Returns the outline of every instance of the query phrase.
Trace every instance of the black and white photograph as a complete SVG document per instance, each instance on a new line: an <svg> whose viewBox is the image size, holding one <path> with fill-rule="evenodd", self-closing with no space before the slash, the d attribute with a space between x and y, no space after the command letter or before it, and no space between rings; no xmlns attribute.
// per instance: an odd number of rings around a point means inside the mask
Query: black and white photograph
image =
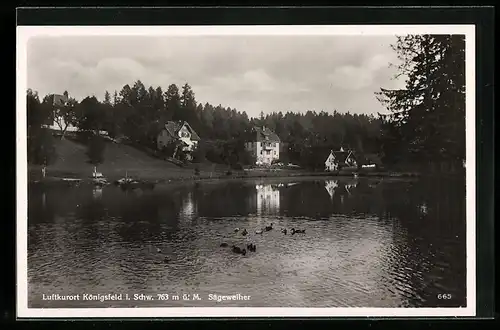
<svg viewBox="0 0 500 330"><path fill-rule="evenodd" d="M112 27L22 26L17 29L17 299L19 316L35 317L82 316L90 317L331 316L473 316L475 312L475 161L474 25L392 26L344 26L116 26Z"/></svg>

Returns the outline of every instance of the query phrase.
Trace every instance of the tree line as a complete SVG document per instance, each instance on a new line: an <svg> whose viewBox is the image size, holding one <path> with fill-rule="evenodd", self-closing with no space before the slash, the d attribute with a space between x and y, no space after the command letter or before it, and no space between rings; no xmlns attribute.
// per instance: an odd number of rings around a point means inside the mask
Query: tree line
<svg viewBox="0 0 500 330"><path fill-rule="evenodd" d="M333 113L308 111L304 114L289 112L274 112L265 116L262 112L258 118L250 118L244 111L240 112L233 108L197 102L191 86L186 82L180 90L176 84L170 85L165 92L159 87L146 87L139 79L132 86L126 85L118 92L111 93L105 90L102 102L92 95L79 102L65 94L68 98L67 105L58 107L53 105L53 95L46 95L41 102L36 92L28 90L28 109L29 137L35 137L35 131L38 137L29 139L32 145L44 150L50 143L48 133L40 129L43 122L61 118L65 119L59 127L61 139L66 136L66 126L70 124L87 133L88 138L99 135L101 131L106 131L111 138L124 138L130 143L138 147L156 149L156 139L167 120L187 121L202 139L198 149L194 153L194 162L210 161L216 163L248 165L255 160L246 152L244 143L251 138L251 129L255 126L265 126L273 130L281 138L281 161L293 163L312 168L322 168L328 151L342 147L376 153L379 133L379 120L373 116L334 112ZM36 162L49 160L37 156L36 152L30 151L30 159Z"/></svg>
<svg viewBox="0 0 500 330"><path fill-rule="evenodd" d="M175 84L170 85L164 90L159 86L147 86L139 80L112 93L103 90L104 100L100 101L94 96L88 96L79 102L64 92L69 101L63 107L53 107L53 95L47 95L41 101L36 91L27 91L28 129L28 161L35 163L47 163L54 158L55 149L51 141L51 135L40 127L47 119L64 118L64 123L74 125L90 139L105 130L112 138L122 138L139 148L156 149L156 139L167 120L187 121L202 139L194 155L194 162L207 161L231 165L252 163L253 159L245 150L244 142L248 141L253 126L266 126L273 130L281 140L280 160L313 169L322 169L329 150L350 149L361 155L378 154L384 163L393 166L404 164L461 163L465 157L465 43L464 36L411 35L398 38L393 48L397 53L402 64L398 66L398 74L407 76L405 88L400 90L381 89L376 96L390 110L390 114L370 115L320 111L262 113L256 118L251 118L243 111L224 106L198 102L191 86L187 83L180 87ZM95 143L94 152L89 152L98 156L102 148ZM66 127L60 126L62 139L66 134Z"/></svg>

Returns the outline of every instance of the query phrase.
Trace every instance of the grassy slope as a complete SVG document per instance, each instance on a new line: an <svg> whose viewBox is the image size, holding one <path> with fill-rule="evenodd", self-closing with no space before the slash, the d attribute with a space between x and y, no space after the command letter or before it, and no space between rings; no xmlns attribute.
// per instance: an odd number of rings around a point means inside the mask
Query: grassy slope
<svg viewBox="0 0 500 330"><path fill-rule="evenodd" d="M195 166L200 169L200 178L225 177L228 167L224 165L216 165L211 163L191 164L184 169L167 161L155 158L144 152L127 145L114 143L106 140L106 147L104 153L104 162L98 166L98 171L111 181L124 177L126 172L129 176L147 180L162 180L195 178L194 171ZM62 177L89 178L93 170L93 165L89 164L86 153L87 148L84 144L68 139L55 141L58 158L54 163L47 167L47 177ZM257 177L303 175L308 173L298 170L283 170L278 172L260 171L254 171L247 173L232 170L234 176ZM41 177L40 166L29 165L29 178L35 180ZM322 173L314 173L318 175Z"/></svg>
<svg viewBox="0 0 500 330"><path fill-rule="evenodd" d="M155 158L130 146L106 141L106 147L104 153L104 162L98 166L98 171L107 177L113 179L125 176L125 171L129 175L147 179L191 176L193 173L193 169L184 169L166 161ZM93 170L93 165L88 163L88 158L86 154L87 149L85 145L68 139L63 140L57 140L55 143L58 156L57 160L47 168L47 175L52 176L85 177L89 177ZM30 166L33 171L37 171L40 167Z"/></svg>

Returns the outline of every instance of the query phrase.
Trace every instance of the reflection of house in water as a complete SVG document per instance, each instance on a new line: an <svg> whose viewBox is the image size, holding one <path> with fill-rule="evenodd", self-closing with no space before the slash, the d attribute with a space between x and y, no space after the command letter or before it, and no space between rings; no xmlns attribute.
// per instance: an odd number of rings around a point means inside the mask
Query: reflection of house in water
<svg viewBox="0 0 500 330"><path fill-rule="evenodd" d="M95 188L94 186L93 193L93 197L94 199L98 199L102 198L102 187L100 187L96 186Z"/></svg>
<svg viewBox="0 0 500 330"><path fill-rule="evenodd" d="M279 212L280 206L280 193L279 189L277 185L262 185L256 184L257 197L256 195L257 201L257 214L275 213Z"/></svg>
<svg viewBox="0 0 500 330"><path fill-rule="evenodd" d="M339 181L337 180L329 180L325 181L325 188L329 194L332 199L337 192L341 194L341 202L343 202L343 194L347 193L347 194L351 195L351 190L357 187L358 183L358 181L353 181L342 183L339 186Z"/></svg>
<svg viewBox="0 0 500 330"><path fill-rule="evenodd" d="M196 213L196 205L195 205L192 192L189 192L184 199L183 199L181 208L179 214L182 218L189 218Z"/></svg>
<svg viewBox="0 0 500 330"><path fill-rule="evenodd" d="M345 186L346 191L350 194L352 189L357 187L358 183L358 181L352 181L345 183L344 188Z"/></svg>
<svg viewBox="0 0 500 330"><path fill-rule="evenodd" d="M331 198L333 199L335 193L335 189L338 188L338 180L328 180L326 181L325 182L325 187Z"/></svg>

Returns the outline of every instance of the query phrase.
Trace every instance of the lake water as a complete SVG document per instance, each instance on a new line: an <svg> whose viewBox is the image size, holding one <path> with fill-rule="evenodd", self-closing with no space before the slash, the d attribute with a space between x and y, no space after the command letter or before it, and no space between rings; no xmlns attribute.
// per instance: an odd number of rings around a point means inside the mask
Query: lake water
<svg viewBox="0 0 500 330"><path fill-rule="evenodd" d="M466 286L465 243L465 184L463 180L398 181L386 179L349 179L334 180L296 180L286 179L207 182L125 192L113 186L96 189L90 186L72 188L29 186L28 214L28 302L30 308L93 307L243 306L262 307L465 307ZM83 300L83 294L122 294L122 300L108 301ZM250 296L248 300L218 301L209 300L209 294L232 295L238 294ZM249 252L244 256L231 252L231 244L245 247L249 243L256 244L256 252ZM81 296L79 301L47 300L52 294ZM153 301L134 300L134 294L152 295ZM275 228L258 236L255 231L272 223ZM305 234L290 235L291 227L306 230ZM158 294L168 294L168 299L160 300ZM250 233L245 236L240 233L245 228ZM228 243L230 247L219 247L222 242ZM288 229L287 235L281 232L282 227ZM448 299L437 299L444 293Z"/></svg>

